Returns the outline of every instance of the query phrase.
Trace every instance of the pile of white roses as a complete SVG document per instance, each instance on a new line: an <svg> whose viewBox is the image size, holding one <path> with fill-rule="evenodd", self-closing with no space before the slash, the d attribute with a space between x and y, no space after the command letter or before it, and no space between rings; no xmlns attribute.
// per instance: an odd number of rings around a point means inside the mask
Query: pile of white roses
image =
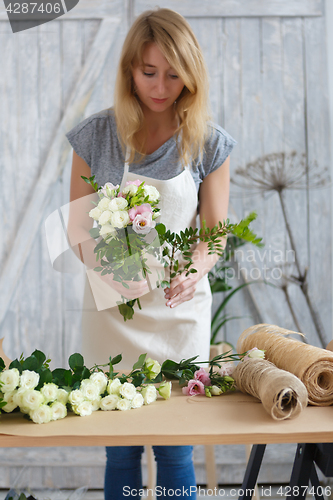
<svg viewBox="0 0 333 500"><path fill-rule="evenodd" d="M120 355L110 360L108 366L111 371L105 372L96 367L89 371L83 364L83 358L77 354L70 356L70 363L72 370L57 369L52 372L48 369L46 360L38 370L42 372L49 371L56 381L60 371L73 379L73 386L60 387L54 382L41 383L40 374L32 370L21 370L11 366L7 369L3 369L0 374L0 400L2 409L8 413L18 410L29 416L32 421L40 424L65 418L69 409L79 416L87 416L98 410L122 410L137 409L144 405L148 405L156 401L158 394L165 399L169 399L171 394L171 382L161 381L161 365L156 361L142 355L129 376L124 375L117 377L113 370L112 360L115 364L121 360ZM158 387L152 384L158 375L160 383ZM75 381L75 375L78 371L80 379ZM71 358L80 362L77 366ZM19 361L15 360L14 365L18 366ZM127 382L131 379L135 384ZM25 360L21 360L22 366ZM29 358L34 358L34 354Z"/></svg>
<svg viewBox="0 0 333 500"><path fill-rule="evenodd" d="M69 393L65 389L59 388L55 383L48 383L43 385L40 390L36 390L40 377L38 373L28 370L24 370L21 374L17 368L11 368L1 372L0 376L2 399L6 403L2 408L5 412L9 413L18 408L23 413L28 414L35 423L43 423L64 418L67 414L66 404L68 400Z"/></svg>
<svg viewBox="0 0 333 500"><path fill-rule="evenodd" d="M89 378L82 381L79 389L74 390L70 392L68 400L73 411L80 416L86 416L99 409L106 411L111 410L126 410L139 408L144 405L148 405L155 402L159 393L165 399L169 399L171 392L171 382L162 382L157 389L154 385L150 385L135 387L133 383L126 382L122 383L119 378L109 380L103 372L95 372Z"/></svg>

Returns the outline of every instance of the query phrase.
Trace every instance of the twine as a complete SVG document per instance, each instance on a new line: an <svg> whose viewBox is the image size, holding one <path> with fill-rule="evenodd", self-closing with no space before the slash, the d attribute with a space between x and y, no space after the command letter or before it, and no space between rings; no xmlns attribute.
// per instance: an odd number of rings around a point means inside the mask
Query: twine
<svg viewBox="0 0 333 500"><path fill-rule="evenodd" d="M285 336L297 333L274 325L266 324L259 324L246 329L239 338L237 344L237 350L240 354L254 347L265 351L265 358L273 363L279 368L290 372L298 377L304 384L308 392L309 404L320 406L327 406L333 404L333 352L313 346L304 343L294 339Z"/></svg>
<svg viewBox="0 0 333 500"><path fill-rule="evenodd" d="M307 406L307 390L303 383L294 375L284 370L279 369L272 363L266 360L258 359L249 359L239 363L235 369L232 375L238 388L243 392L248 393L260 400L268 414L275 420L283 420L288 418L292 419L299 415L302 410Z"/></svg>

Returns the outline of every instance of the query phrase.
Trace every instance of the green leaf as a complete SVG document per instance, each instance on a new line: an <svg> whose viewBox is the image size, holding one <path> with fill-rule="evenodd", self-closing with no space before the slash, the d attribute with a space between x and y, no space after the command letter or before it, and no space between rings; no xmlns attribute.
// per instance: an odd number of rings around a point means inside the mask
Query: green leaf
<svg viewBox="0 0 333 500"><path fill-rule="evenodd" d="M5 367L5 363L4 361L0 356L0 372L4 370L6 366Z"/></svg>
<svg viewBox="0 0 333 500"><path fill-rule="evenodd" d="M73 376L70 370L65 370L64 375L64 383L66 386L71 387L73 382Z"/></svg>
<svg viewBox="0 0 333 500"><path fill-rule="evenodd" d="M38 368L40 368L43 364L46 359L46 358L45 354L41 351L39 350L35 350L32 354L37 360L38 364Z"/></svg>
<svg viewBox="0 0 333 500"><path fill-rule="evenodd" d="M40 376L39 383L37 387L39 388L43 387L44 384L51 383L53 379L53 376L51 370L47 369L45 369L40 372Z"/></svg>
<svg viewBox="0 0 333 500"><path fill-rule="evenodd" d="M166 229L165 225L161 223L157 223L155 227L155 228L157 232L160 236L164 235L166 233Z"/></svg>
<svg viewBox="0 0 333 500"><path fill-rule="evenodd" d="M111 359L112 366L113 365L118 364L122 359L122 354L118 354L118 355Z"/></svg>
<svg viewBox="0 0 333 500"><path fill-rule="evenodd" d="M134 314L134 308L131 306L125 303L123 304L119 304L118 307L120 314L124 317L124 321L129 320L127 319L132 319Z"/></svg>
<svg viewBox="0 0 333 500"><path fill-rule="evenodd" d="M74 371L79 367L83 367L84 365L84 359L82 355L78 353L73 353L69 358L68 363L71 369Z"/></svg>
<svg viewBox="0 0 333 500"><path fill-rule="evenodd" d="M138 360L133 366L133 370L135 370L143 367L147 354L147 353L140 355Z"/></svg>
<svg viewBox="0 0 333 500"><path fill-rule="evenodd" d="M90 236L94 239L96 239L100 236L99 231L101 230L97 227L93 227L95 228L91 228L89 231Z"/></svg>
<svg viewBox="0 0 333 500"><path fill-rule="evenodd" d="M61 386L65 385L65 378L64 376L66 371L70 371L63 368L57 368L52 371L53 382L58 385Z"/></svg>
<svg viewBox="0 0 333 500"><path fill-rule="evenodd" d="M26 370L35 371L38 369L38 361L36 357L31 355L25 359L22 365L22 370Z"/></svg>

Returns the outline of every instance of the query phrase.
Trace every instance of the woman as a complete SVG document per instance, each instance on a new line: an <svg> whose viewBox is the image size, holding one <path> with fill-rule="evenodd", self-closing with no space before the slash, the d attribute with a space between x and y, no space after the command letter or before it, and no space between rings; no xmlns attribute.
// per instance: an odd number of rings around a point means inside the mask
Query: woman
<svg viewBox="0 0 333 500"><path fill-rule="evenodd" d="M98 186L110 181L114 184L137 179L153 185L161 192L161 221L171 230L176 232L195 225L198 205L200 217L210 227L227 218L229 186L229 155L235 142L222 128L209 122L208 109L208 78L201 50L191 28L182 16L166 8L145 12L137 18L130 30L124 43L117 76L114 108L105 110L86 119L66 135L74 148L71 184L71 201L92 194L92 189L80 177L94 175ZM88 365L105 362L105 356L122 352L124 360L123 369L129 369L141 353L148 352L149 356L161 362L168 358L178 360L200 354L200 359L208 359L209 351L211 295L207 274L217 260L217 256L209 256L207 244L200 242L194 251L193 266L198 271L185 277L185 272L171 281L170 288L149 290L146 280L132 284L126 298L140 297L142 310L136 309L133 319L125 323L116 307L97 312L90 286L86 285L82 326L84 356ZM105 479L105 496L108 500L125 497L123 488L140 490L141 486L140 462L142 447L107 447L107 463ZM189 487L195 485L191 446L154 447L158 468L157 486L182 490L181 498L188 498ZM81 251L81 258L89 267L96 265L93 254L94 241L86 243L84 259ZM119 291L119 285L108 275L108 284ZM87 223L81 220L81 226L88 230ZM195 498L193 487L190 497Z"/></svg>

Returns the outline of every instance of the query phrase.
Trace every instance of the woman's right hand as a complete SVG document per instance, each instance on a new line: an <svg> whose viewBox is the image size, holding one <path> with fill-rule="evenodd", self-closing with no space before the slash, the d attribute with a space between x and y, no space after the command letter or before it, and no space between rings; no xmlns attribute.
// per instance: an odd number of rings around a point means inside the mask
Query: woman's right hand
<svg viewBox="0 0 333 500"><path fill-rule="evenodd" d="M139 281L125 281L123 282L129 286L129 288L124 287L121 282L115 281L113 278L113 273L107 274L99 277L107 284L121 295L127 299L131 300L135 299L144 295L150 291L147 280L144 279Z"/></svg>

